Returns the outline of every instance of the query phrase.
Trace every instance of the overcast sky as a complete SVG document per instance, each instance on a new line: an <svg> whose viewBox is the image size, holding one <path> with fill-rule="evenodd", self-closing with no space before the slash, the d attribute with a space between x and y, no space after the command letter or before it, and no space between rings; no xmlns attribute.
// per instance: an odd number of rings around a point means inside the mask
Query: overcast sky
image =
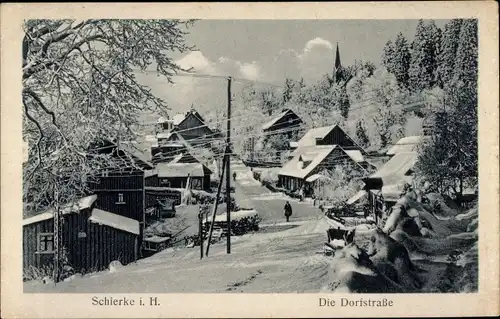
<svg viewBox="0 0 500 319"><path fill-rule="evenodd" d="M384 45L390 39L394 40L399 31L411 41L414 36L418 20L201 20L189 29L190 34L186 37L188 44L196 46L197 51L173 56L182 67L192 67L197 73L232 76L282 85L286 77L298 79L302 77L309 83L316 81L324 74L332 72L335 48L338 43L343 66L351 65L356 60L371 61L378 66ZM140 81L150 86L155 93L166 100L174 111L184 111L190 108L191 104L211 107L219 104L226 105L225 96L226 88L223 80L176 77L173 87L152 73L139 76ZM444 20L436 20L437 27L442 27L448 21ZM234 91L241 89L241 85L235 84Z"/></svg>

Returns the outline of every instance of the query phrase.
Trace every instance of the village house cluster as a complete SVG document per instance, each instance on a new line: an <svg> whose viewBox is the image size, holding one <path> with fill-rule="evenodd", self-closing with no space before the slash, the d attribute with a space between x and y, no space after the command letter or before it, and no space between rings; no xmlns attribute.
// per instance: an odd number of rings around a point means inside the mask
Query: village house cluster
<svg viewBox="0 0 500 319"><path fill-rule="evenodd" d="M123 264L135 261L142 256L143 250L164 242L167 238L148 237L143 233L148 224L172 212L181 200L181 189L210 190L214 163L206 160L213 159L215 150L220 140L221 135L206 126L202 117L194 109L184 114L176 114L173 119L159 118L157 125L157 131L150 149L150 158L131 143L123 142L118 145L108 141L100 145L101 152L122 160L123 164L119 171L106 169L99 173L96 181L89 184L91 192L88 196L60 208L64 225L61 237L67 263L81 274L106 269L111 262L116 260ZM53 208L23 219L23 269L51 267L54 256L54 220L55 212Z"/></svg>

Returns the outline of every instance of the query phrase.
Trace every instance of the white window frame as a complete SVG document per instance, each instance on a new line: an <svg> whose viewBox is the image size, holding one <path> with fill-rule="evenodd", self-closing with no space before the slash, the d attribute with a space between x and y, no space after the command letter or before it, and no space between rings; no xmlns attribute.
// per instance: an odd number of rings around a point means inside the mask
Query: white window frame
<svg viewBox="0 0 500 319"><path fill-rule="evenodd" d="M54 253L54 233L52 232L46 232L42 233L38 233L37 236L37 244L36 253L39 254L50 254ZM52 250L40 250L41 238L45 236L51 236L52 238Z"/></svg>
<svg viewBox="0 0 500 319"><path fill-rule="evenodd" d="M124 196L123 198L124 194L122 193L118 193L118 198L117 202L114 203L117 204L125 204L126 202L124 200Z"/></svg>

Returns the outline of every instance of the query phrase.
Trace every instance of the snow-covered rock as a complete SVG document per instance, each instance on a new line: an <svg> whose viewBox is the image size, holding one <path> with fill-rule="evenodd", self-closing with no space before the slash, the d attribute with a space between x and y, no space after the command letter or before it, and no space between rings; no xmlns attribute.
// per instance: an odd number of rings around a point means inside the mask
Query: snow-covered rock
<svg viewBox="0 0 500 319"><path fill-rule="evenodd" d="M124 266L119 261L115 260L113 261L109 264L109 271L111 272L115 272Z"/></svg>

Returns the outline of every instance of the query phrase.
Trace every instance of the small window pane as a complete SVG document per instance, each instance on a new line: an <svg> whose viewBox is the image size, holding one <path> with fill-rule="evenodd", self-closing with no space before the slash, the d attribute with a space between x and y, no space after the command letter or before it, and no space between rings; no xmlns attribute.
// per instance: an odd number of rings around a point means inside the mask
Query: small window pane
<svg viewBox="0 0 500 319"><path fill-rule="evenodd" d="M53 245L53 241L47 241L46 246L47 244L46 250L49 251L53 251L54 249Z"/></svg>

